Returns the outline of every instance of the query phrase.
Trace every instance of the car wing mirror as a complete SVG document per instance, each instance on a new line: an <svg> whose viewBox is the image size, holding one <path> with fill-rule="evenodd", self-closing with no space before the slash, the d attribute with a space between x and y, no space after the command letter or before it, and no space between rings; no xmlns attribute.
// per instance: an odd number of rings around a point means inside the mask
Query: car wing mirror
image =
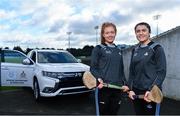
<svg viewBox="0 0 180 116"><path fill-rule="evenodd" d="M81 63L83 61L81 59L77 59L77 62Z"/></svg>
<svg viewBox="0 0 180 116"><path fill-rule="evenodd" d="M27 58L25 58L22 62L22 64L26 65L30 65L31 63L31 61Z"/></svg>

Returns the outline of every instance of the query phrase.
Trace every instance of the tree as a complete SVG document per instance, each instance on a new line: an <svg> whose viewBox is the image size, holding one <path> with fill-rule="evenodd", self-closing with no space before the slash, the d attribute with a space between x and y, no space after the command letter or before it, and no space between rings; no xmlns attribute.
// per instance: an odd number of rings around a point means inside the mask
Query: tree
<svg viewBox="0 0 180 116"><path fill-rule="evenodd" d="M21 52L25 53L21 48L20 46L16 46L12 49L15 50L17 50Z"/></svg>
<svg viewBox="0 0 180 116"><path fill-rule="evenodd" d="M9 49L9 47L5 47L4 49Z"/></svg>
<svg viewBox="0 0 180 116"><path fill-rule="evenodd" d="M34 49L30 48L27 48L25 54L27 54L32 50Z"/></svg>
<svg viewBox="0 0 180 116"><path fill-rule="evenodd" d="M92 51L94 47L93 46L89 46L87 45L83 47L82 52L83 54L81 55L86 56L90 56Z"/></svg>

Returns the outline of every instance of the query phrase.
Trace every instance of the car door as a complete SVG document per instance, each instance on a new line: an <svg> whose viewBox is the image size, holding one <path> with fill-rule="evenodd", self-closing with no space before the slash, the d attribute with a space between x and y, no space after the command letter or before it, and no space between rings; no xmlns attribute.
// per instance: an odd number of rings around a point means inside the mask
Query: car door
<svg viewBox="0 0 180 116"><path fill-rule="evenodd" d="M27 57L26 55L18 51L12 50L2 50L1 53L1 86L23 86L32 87L33 77L34 65L33 61L28 58ZM28 64L23 63L23 62L24 59L28 60L31 62Z"/></svg>

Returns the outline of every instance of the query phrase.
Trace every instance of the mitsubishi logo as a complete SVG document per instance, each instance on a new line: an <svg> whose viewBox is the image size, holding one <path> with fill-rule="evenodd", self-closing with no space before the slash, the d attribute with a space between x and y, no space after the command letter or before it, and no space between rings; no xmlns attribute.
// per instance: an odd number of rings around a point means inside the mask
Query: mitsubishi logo
<svg viewBox="0 0 180 116"><path fill-rule="evenodd" d="M75 73L75 77L81 77L82 75L82 73Z"/></svg>

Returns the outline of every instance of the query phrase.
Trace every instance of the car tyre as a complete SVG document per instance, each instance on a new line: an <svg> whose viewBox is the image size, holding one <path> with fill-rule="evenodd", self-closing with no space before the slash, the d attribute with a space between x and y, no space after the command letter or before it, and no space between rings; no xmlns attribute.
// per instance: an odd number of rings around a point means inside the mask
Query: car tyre
<svg viewBox="0 0 180 116"><path fill-rule="evenodd" d="M41 99L39 86L38 81L35 77L33 84L33 94L36 101L40 101Z"/></svg>

